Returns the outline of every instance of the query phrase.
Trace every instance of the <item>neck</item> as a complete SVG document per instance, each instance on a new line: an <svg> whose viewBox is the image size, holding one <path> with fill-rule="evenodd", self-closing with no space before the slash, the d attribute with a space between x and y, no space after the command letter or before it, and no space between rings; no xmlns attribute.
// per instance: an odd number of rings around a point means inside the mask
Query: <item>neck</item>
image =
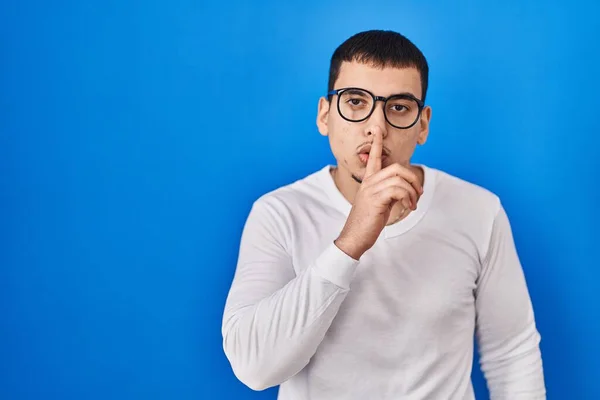
<svg viewBox="0 0 600 400"><path fill-rule="evenodd" d="M349 171L341 171L338 167L334 167L330 171L336 186L341 193L347 200L349 203L354 204L356 195L360 187L360 183L355 180ZM401 203L396 203L392 208L387 224L390 225L403 219L410 214L411 210L404 211ZM424 172L422 168L414 165L407 165L417 176L422 186L424 182Z"/></svg>

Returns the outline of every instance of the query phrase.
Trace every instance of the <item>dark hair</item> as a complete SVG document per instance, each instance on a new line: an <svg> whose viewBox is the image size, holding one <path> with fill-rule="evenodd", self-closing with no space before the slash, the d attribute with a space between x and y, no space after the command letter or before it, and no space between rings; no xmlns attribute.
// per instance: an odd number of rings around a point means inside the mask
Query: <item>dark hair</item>
<svg viewBox="0 0 600 400"><path fill-rule="evenodd" d="M428 65L426 59L420 50L406 37L394 31L372 30L358 33L350 37L336 49L332 56L330 65L328 91L331 91L339 75L341 65L345 61L350 62L355 61L379 67L407 68L414 67L419 71L421 77L422 93L421 100L425 101L428 84Z"/></svg>

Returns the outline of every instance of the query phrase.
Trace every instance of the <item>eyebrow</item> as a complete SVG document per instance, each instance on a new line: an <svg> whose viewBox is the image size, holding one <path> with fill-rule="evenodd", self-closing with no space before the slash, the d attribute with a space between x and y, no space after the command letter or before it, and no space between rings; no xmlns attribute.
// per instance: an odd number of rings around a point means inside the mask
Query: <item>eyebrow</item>
<svg viewBox="0 0 600 400"><path fill-rule="evenodd" d="M418 98L417 96L410 92L403 92L399 93L396 93L389 96L387 97L400 96L409 96L411 97Z"/></svg>
<svg viewBox="0 0 600 400"><path fill-rule="evenodd" d="M388 98L398 96L408 96L413 97L418 99L420 98L410 92L401 92L399 93L394 93L389 96L383 96ZM362 89L349 89L345 91L345 92L349 94L359 95L363 95L367 94L364 92L360 90Z"/></svg>
<svg viewBox="0 0 600 400"><path fill-rule="evenodd" d="M369 95L363 91L362 91L358 89L348 89L350 90L346 90L345 93L357 95L366 96Z"/></svg>

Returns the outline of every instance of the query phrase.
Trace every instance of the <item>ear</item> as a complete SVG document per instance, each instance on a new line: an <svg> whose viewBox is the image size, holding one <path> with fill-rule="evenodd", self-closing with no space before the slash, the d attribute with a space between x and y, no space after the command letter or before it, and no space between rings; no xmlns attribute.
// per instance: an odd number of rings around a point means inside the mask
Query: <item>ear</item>
<svg viewBox="0 0 600 400"><path fill-rule="evenodd" d="M423 146L426 142L428 137L429 131L429 126L431 118L432 110L430 106L427 106L423 108L420 119L420 129L417 143Z"/></svg>
<svg viewBox="0 0 600 400"><path fill-rule="evenodd" d="M328 136L328 118L330 106L330 102L324 97L319 98L317 117L316 121L319 132L324 136Z"/></svg>

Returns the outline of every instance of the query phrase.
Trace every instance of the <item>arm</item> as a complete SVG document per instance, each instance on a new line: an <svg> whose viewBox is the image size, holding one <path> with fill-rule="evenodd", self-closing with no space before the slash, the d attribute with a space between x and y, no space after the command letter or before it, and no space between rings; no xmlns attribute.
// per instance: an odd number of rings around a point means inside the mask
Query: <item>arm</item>
<svg viewBox="0 0 600 400"><path fill-rule="evenodd" d="M242 236L236 272L229 292L224 312L222 330L224 351L237 378L253 390L261 390L281 384L306 366L324 337L349 290L349 286L358 262L341 251L332 243L327 246L316 260L301 273L296 276L288 253L285 249L282 223L276 212L264 202L255 202L246 222Z"/></svg>
<svg viewBox="0 0 600 400"><path fill-rule="evenodd" d="M477 336L480 352L480 363L488 385L491 400L545 399L546 395L541 354L539 346L540 337L535 324L534 314L523 271L516 250L509 221L504 209L500 204L494 222L489 247L483 262L476 292Z"/></svg>

